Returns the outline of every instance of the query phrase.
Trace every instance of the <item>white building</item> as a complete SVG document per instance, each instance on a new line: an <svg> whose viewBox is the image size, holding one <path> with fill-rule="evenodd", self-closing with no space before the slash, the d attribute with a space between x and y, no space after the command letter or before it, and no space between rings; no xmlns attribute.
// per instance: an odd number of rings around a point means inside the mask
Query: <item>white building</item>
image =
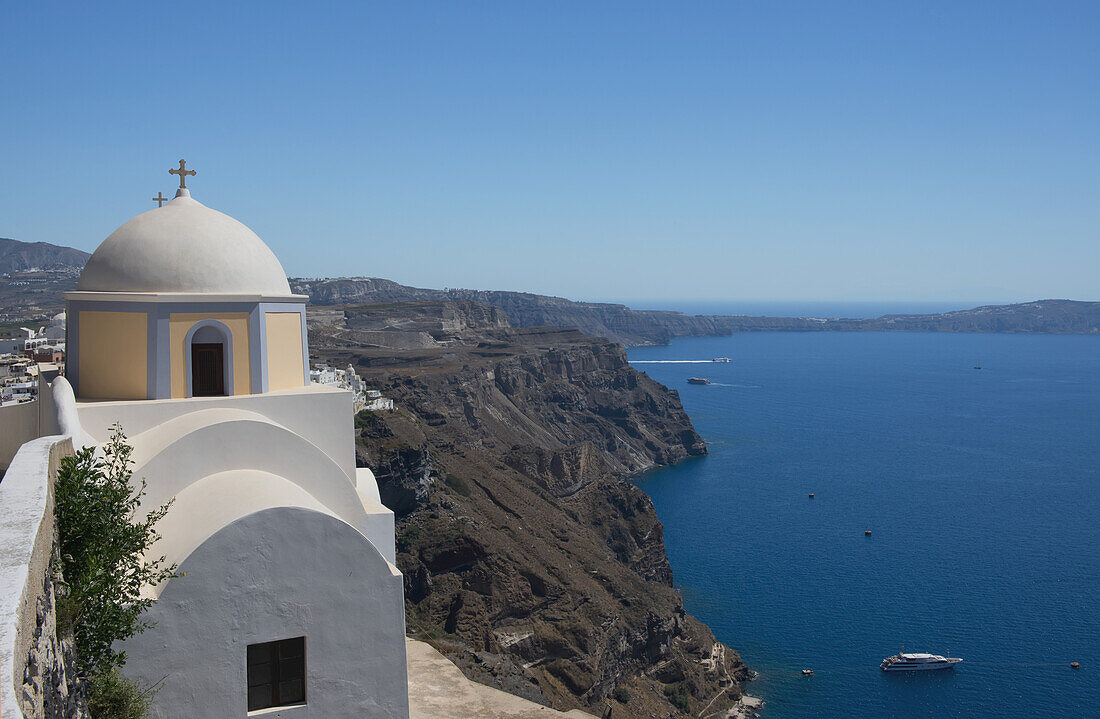
<svg viewBox="0 0 1100 719"><path fill-rule="evenodd" d="M66 323L65 312L53 316L49 325L37 329L22 327L15 331L11 338L0 338L0 354L17 353L49 345L64 349L66 338Z"/></svg>
<svg viewBox="0 0 1100 719"><path fill-rule="evenodd" d="M337 376L335 368L325 365L310 370L310 381L315 384L336 386L337 382Z"/></svg>
<svg viewBox="0 0 1100 719"><path fill-rule="evenodd" d="M365 402L364 409L372 411L393 411L396 409L395 402L393 399L381 397L377 397Z"/></svg>
<svg viewBox="0 0 1100 719"><path fill-rule="evenodd" d="M353 412L357 413L365 409L373 411L391 411L395 409L395 400L383 398L380 391L374 390L367 390L362 380L355 371L354 367L350 364L344 370L333 368L326 364L322 364L310 370L310 379L311 383L336 387L351 392L353 400Z"/></svg>
<svg viewBox="0 0 1100 719"><path fill-rule="evenodd" d="M50 324L41 330L40 334L56 345L59 341L63 344L66 337L66 315L64 311L55 315L51 320Z"/></svg>
<svg viewBox="0 0 1100 719"><path fill-rule="evenodd" d="M126 642L128 675L159 686L152 715L161 719L247 717L258 711L282 718L408 717L402 578L394 564L394 518L381 503L371 470L356 469L350 393L309 382L304 296L292 295L282 267L270 249L243 224L194 200L183 188L169 204L134 217L109 236L89 259L74 292L66 293L68 326L67 377L74 390L81 431L100 444L119 421L134 447L134 477L148 482L146 508L174 501L159 528L163 538L151 551L179 565L180 575L151 591L156 600L146 617L156 626Z"/></svg>
<svg viewBox="0 0 1100 719"><path fill-rule="evenodd" d="M0 406L10 404L17 404L34 400L37 395L38 388L37 367L32 360L23 355L0 354Z"/></svg>

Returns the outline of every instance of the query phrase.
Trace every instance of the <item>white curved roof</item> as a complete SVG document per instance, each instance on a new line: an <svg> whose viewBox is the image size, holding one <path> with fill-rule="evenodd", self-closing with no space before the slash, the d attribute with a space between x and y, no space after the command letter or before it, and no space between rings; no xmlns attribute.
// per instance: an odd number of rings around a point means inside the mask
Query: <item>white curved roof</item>
<svg viewBox="0 0 1100 719"><path fill-rule="evenodd" d="M280 262L258 236L242 223L191 198L187 189L180 189L173 200L164 206L139 215L124 224L104 240L85 265L77 286L79 291L290 295L291 291Z"/></svg>
<svg viewBox="0 0 1100 719"><path fill-rule="evenodd" d="M340 519L336 514L301 487L283 477L259 470L240 469L222 472L198 480L176 495L168 512L157 525L161 538L147 551L147 559L164 556L166 565L180 564L207 539L236 520L262 510L278 507L298 507ZM151 588L154 596L158 596L167 583Z"/></svg>
<svg viewBox="0 0 1100 719"><path fill-rule="evenodd" d="M362 501L350 479L335 461L308 440L263 416L237 410L223 409L195 413L176 418L135 437L130 441L135 449L133 475L149 481L142 506L155 507L178 495L191 484L213 473L234 469L260 470L283 477L298 485L356 527L366 520Z"/></svg>

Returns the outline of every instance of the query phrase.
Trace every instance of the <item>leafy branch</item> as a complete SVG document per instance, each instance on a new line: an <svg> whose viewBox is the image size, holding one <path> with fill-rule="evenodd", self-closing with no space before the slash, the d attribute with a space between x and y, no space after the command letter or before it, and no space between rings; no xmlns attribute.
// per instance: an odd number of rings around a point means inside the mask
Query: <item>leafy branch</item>
<svg viewBox="0 0 1100 719"><path fill-rule="evenodd" d="M71 631L75 639L78 670L87 677L102 677L125 665L125 653L114 650L114 644L153 626L140 617L154 600L142 591L176 576L176 564L167 565L165 557L149 558L149 550L160 538L155 527L168 511L171 501L139 517L146 484L143 479L136 487L132 482L133 448L127 443L120 424L114 424L100 460L90 447L62 460L55 485L55 501L63 581L58 600L58 631Z"/></svg>

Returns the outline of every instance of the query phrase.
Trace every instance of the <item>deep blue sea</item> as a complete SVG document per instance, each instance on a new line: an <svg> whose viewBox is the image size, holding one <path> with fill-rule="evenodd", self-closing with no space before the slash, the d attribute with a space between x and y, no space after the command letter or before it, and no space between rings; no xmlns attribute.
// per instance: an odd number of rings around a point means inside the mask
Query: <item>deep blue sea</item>
<svg viewBox="0 0 1100 719"><path fill-rule="evenodd" d="M967 309L994 302L952 301L834 301L786 302L747 300L741 301L706 301L626 300L621 302L635 309L655 309L679 311L689 315L704 314L786 317L847 318L876 318L886 314L928 314Z"/></svg>
<svg viewBox="0 0 1100 719"><path fill-rule="evenodd" d="M703 620L761 676L746 689L766 700L763 716L773 719L864 717L1100 717L1100 337L929 333L745 333L726 338L678 339L670 346L629 349L630 361L733 358L730 364L635 364L636 368L676 390L711 451L708 456L649 473L638 482L656 504L675 577L689 611ZM883 674L877 664L904 645L906 651L927 651L965 658L955 670L906 676ZM709 377L710 386L686 385L689 376Z"/></svg>

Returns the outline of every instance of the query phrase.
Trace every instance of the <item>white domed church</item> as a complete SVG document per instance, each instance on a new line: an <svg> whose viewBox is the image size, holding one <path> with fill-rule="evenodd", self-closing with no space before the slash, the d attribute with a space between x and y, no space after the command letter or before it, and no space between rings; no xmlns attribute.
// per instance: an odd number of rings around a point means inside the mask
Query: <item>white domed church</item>
<svg viewBox="0 0 1100 719"><path fill-rule="evenodd" d="M79 397L90 399L157 399L258 394L308 385L308 357L305 322L305 297L292 294L284 270L270 249L245 225L194 200L184 187L169 204L134 217L111 234L87 261L75 292L66 294L71 351L66 374Z"/></svg>
<svg viewBox="0 0 1100 719"><path fill-rule="evenodd" d="M163 538L152 550L179 565L180 576L151 590L156 600L146 616L156 626L126 642L126 673L159 687L152 715L164 719L265 716L326 719L409 716L402 578L394 564L394 515L381 504L373 474L355 467L352 398L347 391L310 384L304 296L292 294L281 264L268 247L243 224L194 200L183 184L188 172L181 160L181 187L172 201L126 222L103 242L88 261L75 291L67 293L68 345L67 372L82 433L103 444L115 422L120 422L134 448L134 479L147 481L146 508L173 501L159 528Z"/></svg>

